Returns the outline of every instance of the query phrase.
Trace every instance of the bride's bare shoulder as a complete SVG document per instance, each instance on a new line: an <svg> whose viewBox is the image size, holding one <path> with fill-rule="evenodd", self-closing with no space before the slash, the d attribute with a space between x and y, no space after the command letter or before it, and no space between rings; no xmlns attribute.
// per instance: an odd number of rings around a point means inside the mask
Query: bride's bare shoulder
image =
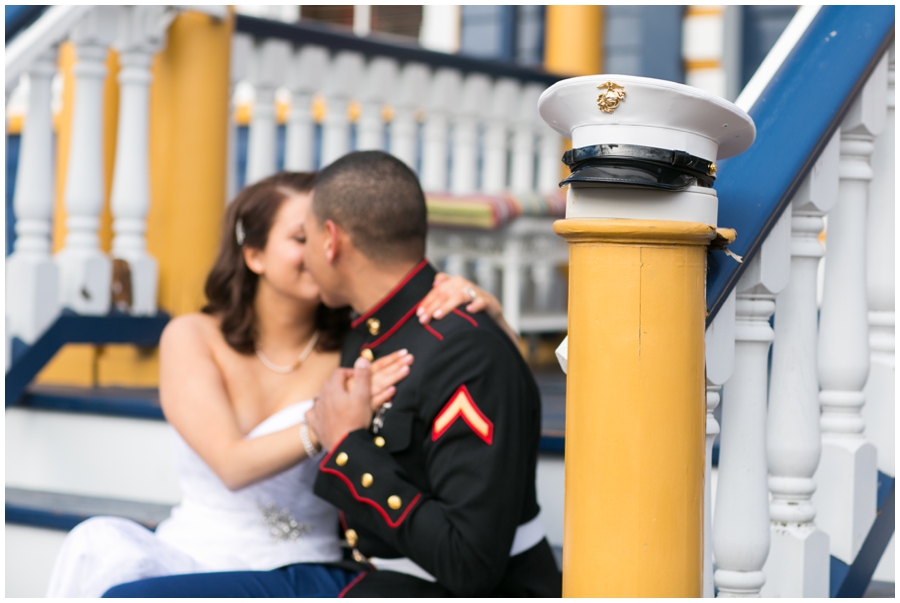
<svg viewBox="0 0 900 603"><path fill-rule="evenodd" d="M162 334L160 344L163 349L175 347L180 348L188 347L194 349L198 347L210 348L215 347L224 342L220 327L220 317L197 312L178 316L169 321Z"/></svg>

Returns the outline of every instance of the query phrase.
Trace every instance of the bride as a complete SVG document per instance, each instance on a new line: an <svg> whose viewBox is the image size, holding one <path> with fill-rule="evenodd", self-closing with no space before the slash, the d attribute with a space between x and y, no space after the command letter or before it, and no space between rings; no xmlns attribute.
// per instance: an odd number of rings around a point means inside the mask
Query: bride
<svg viewBox="0 0 900 603"><path fill-rule="evenodd" d="M338 592L356 575L342 568L337 509L312 494L317 464L305 460L318 455L318 445L303 419L312 399L339 364L339 349L351 322L349 308L330 310L320 302L318 287L305 267L302 227L315 174L282 172L243 189L226 211L221 246L204 288L209 303L198 313L179 316L167 325L160 342L160 401L167 420L175 427L176 468L183 499L153 533L131 520L97 516L78 525L66 536L51 577L47 597L98 597L114 585L147 578L204 572L257 571L272 585L272 596L279 596L281 583L301 581L323 585L323 592ZM505 326L497 299L462 278L439 275L418 316L421 322L439 318L466 301L471 312L485 310ZM375 409L393 397L395 384L407 375L414 358L402 350L373 362L372 402Z"/></svg>

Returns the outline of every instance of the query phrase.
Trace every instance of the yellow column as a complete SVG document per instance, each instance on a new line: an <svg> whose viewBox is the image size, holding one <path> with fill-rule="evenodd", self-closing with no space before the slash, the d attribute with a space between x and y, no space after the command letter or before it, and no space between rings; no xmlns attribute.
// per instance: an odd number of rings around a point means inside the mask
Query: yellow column
<svg viewBox="0 0 900 603"><path fill-rule="evenodd" d="M699 597L702 593L705 410L704 353L706 247L715 236L715 228L703 223L635 220L569 219L557 221L553 229L570 243L569 326L566 431L566 478L563 568L563 594L567 597Z"/></svg>
<svg viewBox="0 0 900 603"><path fill-rule="evenodd" d="M603 15L602 6L594 5L585 6L561 5L550 5L546 7L545 28L545 57L544 66L547 71L565 75L589 75L601 73L602 65Z"/></svg>
<svg viewBox="0 0 900 603"><path fill-rule="evenodd" d="M221 22L201 13L187 12L177 17L169 29L166 46L154 62L151 93L150 140L151 206L149 211L147 236L148 250L159 261L159 302L161 309L175 315L199 310L204 302L203 286L218 247L221 218L225 210L228 123L230 50L233 24L231 18Z"/></svg>

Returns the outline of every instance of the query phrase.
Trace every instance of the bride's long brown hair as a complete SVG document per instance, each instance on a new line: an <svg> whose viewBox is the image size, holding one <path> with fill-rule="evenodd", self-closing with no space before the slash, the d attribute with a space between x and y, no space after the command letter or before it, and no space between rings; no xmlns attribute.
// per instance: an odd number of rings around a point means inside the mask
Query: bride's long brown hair
<svg viewBox="0 0 900 603"><path fill-rule="evenodd" d="M316 174L300 172L280 172L244 188L229 205L224 217L220 247L214 264L206 280L205 291L208 302L201 311L208 314L221 316L221 330L227 343L239 353L249 354L254 352L258 333L254 303L259 277L245 265L241 245L261 250L265 248L275 217L282 204L291 193L305 193L311 190ZM350 308L331 309L320 303L316 311L315 322L320 335L316 348L321 351L337 351L350 328ZM243 239L240 245L237 224L240 218Z"/></svg>

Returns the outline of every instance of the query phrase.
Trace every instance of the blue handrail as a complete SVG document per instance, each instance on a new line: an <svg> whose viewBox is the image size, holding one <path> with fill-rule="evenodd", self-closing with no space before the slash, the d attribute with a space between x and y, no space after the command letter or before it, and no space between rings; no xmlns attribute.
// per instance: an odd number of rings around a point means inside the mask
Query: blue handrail
<svg viewBox="0 0 900 603"><path fill-rule="evenodd" d="M715 316L838 127L862 87L893 40L895 13L894 6L823 6L749 112L757 127L757 140L746 153L721 162L716 188L719 199L718 225L737 229L738 239L728 247L745 259L740 265L720 251L711 252L707 279L708 325Z"/></svg>

